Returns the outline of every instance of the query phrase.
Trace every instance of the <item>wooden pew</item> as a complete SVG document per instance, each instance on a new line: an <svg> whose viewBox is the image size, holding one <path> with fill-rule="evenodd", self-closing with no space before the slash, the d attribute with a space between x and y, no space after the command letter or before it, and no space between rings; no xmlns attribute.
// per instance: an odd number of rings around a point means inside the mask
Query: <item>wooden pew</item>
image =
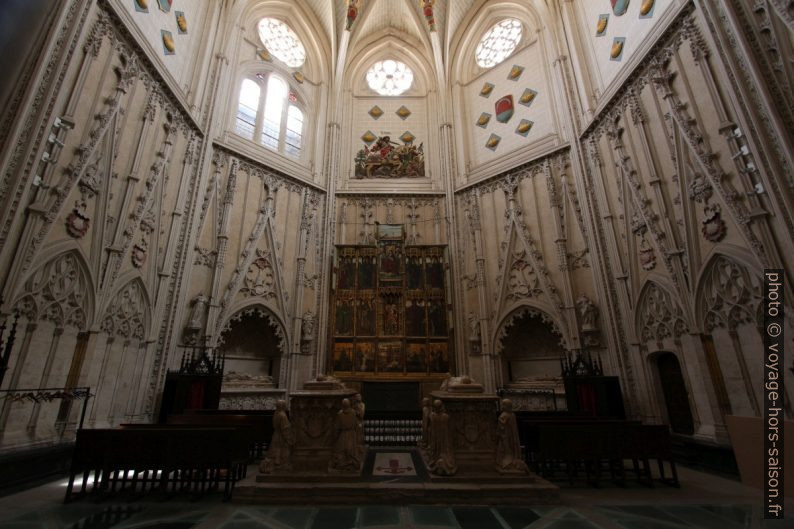
<svg viewBox="0 0 794 529"><path fill-rule="evenodd" d="M114 493L118 488L140 492L157 487L162 490L187 490L197 494L216 489L223 479L225 500L231 497L235 483L245 475L248 451L248 438L240 428L191 427L161 428L151 426L119 429L78 429L65 502L71 499L76 477L81 475L80 494L86 493L90 473L94 473L92 492Z"/></svg>
<svg viewBox="0 0 794 529"><path fill-rule="evenodd" d="M590 419L579 419L567 420L558 417L544 420L523 418L519 423L519 432L527 464L536 471L550 479L556 478L563 471L571 484L584 471L586 482L596 485L607 473L610 479L625 486L627 471L633 472L639 481L652 486L653 478L649 461L656 458L659 467L660 479L663 483L678 486L678 480L672 453L669 429L666 425L643 425L637 421ZM669 464L672 476L667 478L664 465L665 461ZM631 461L631 466L627 469L624 461Z"/></svg>
<svg viewBox="0 0 794 529"><path fill-rule="evenodd" d="M272 419L272 411L269 416L265 414L252 414L242 413L232 414L228 413L208 414L187 414L169 415L166 420L168 426L176 425L187 426L201 426L245 428L249 437L250 456L252 460L262 458L265 450L269 444L273 434Z"/></svg>

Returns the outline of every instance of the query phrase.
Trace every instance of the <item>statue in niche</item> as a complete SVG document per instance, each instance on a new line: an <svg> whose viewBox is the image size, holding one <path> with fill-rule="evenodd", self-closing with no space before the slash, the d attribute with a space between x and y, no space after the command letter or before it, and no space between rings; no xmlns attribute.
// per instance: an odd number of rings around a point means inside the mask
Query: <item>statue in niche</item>
<svg viewBox="0 0 794 529"><path fill-rule="evenodd" d="M500 472L505 473L529 473L528 469L521 457L521 451L516 418L513 409L512 401L504 398L501 402L501 413L498 418L497 429L496 469Z"/></svg>
<svg viewBox="0 0 794 529"><path fill-rule="evenodd" d="M357 442L359 454L359 460L363 462L366 452L364 430L364 420L366 408L365 403L364 403L360 394L356 393L353 398L352 407L354 409L357 419Z"/></svg>
<svg viewBox="0 0 794 529"><path fill-rule="evenodd" d="M423 448L428 448L430 445L430 423L431 407L429 398L422 398L422 437L419 445Z"/></svg>
<svg viewBox="0 0 794 529"><path fill-rule="evenodd" d="M449 416L445 410L442 401L437 399L433 403L433 409L430 415L430 429L429 468L430 472L439 475L453 475L457 472L457 468L452 445L452 438L450 430Z"/></svg>
<svg viewBox="0 0 794 529"><path fill-rule="evenodd" d="M303 315L301 327L301 353L307 354L310 352L311 344L314 340L314 329L315 325L314 314L310 311L308 311Z"/></svg>
<svg viewBox="0 0 794 529"><path fill-rule="evenodd" d="M358 418L356 412L352 407L350 400L346 398L342 400L342 409L337 413L336 426L336 441L333 448L333 454L329 466L329 472L355 472L360 469L361 463L358 441Z"/></svg>
<svg viewBox="0 0 794 529"><path fill-rule="evenodd" d="M480 320L474 312L469 312L468 316L469 330L469 341L474 342L480 342Z"/></svg>
<svg viewBox="0 0 794 529"><path fill-rule="evenodd" d="M266 456L260 464L260 472L265 473L271 473L275 471L287 471L291 469L291 453L295 440L286 408L286 401L280 398L276 403L276 410L273 417L273 435Z"/></svg>
<svg viewBox="0 0 794 529"><path fill-rule="evenodd" d="M200 294L194 298L192 302L192 307L186 329L192 331L197 331L202 329L204 317L206 313L208 304L208 298L202 294Z"/></svg>
<svg viewBox="0 0 794 529"><path fill-rule="evenodd" d="M472 353L477 354L481 352L481 323L475 312L469 312L468 316L469 332L469 340L471 347Z"/></svg>
<svg viewBox="0 0 794 529"><path fill-rule="evenodd" d="M597 331L598 310L596 306L586 295L582 294L577 300L577 310L579 314L582 328L582 331L588 332Z"/></svg>
<svg viewBox="0 0 794 529"><path fill-rule="evenodd" d="M314 315L311 311L307 311L303 317L301 330L302 340L306 341L310 341L314 339Z"/></svg>

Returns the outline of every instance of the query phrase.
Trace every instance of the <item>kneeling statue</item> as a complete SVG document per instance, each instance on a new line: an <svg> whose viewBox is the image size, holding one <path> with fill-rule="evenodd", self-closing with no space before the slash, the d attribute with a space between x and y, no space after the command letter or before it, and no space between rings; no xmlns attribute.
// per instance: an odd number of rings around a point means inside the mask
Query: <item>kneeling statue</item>
<svg viewBox="0 0 794 529"><path fill-rule="evenodd" d="M515 414L512 409L512 401L504 398L501 402L502 411L498 418L497 429L496 471L503 473L528 473L529 471L521 456L520 442Z"/></svg>
<svg viewBox="0 0 794 529"><path fill-rule="evenodd" d="M450 430L449 417L444 408L442 401L437 399L433 403L433 410L430 415L430 446L428 451L429 459L429 469L433 474L450 476L456 473L457 469L452 442L453 442Z"/></svg>
<svg viewBox="0 0 794 529"><path fill-rule="evenodd" d="M275 471L287 471L291 469L291 453L295 440L286 408L286 401L280 398L276 404L276 410L273 417L273 435L265 457L260 465L260 472L265 473L271 473Z"/></svg>
<svg viewBox="0 0 794 529"><path fill-rule="evenodd" d="M342 409L337 413L336 428L337 435L333 450L332 458L329 463L329 472L358 472L361 467L361 453L359 449L358 437L358 418L356 412L352 407L349 399L346 398L342 400Z"/></svg>

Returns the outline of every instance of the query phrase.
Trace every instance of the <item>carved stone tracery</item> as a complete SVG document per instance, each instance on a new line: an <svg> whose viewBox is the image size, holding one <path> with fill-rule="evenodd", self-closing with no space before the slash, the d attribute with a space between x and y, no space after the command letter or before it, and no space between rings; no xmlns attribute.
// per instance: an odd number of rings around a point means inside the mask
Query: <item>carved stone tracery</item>
<svg viewBox="0 0 794 529"><path fill-rule="evenodd" d="M759 278L749 272L746 268L730 258L720 255L713 260L703 278L699 298L700 313L706 331L710 332L721 327L734 331L739 325L757 323L758 306L762 299L763 286Z"/></svg>
<svg viewBox="0 0 794 529"><path fill-rule="evenodd" d="M29 319L40 319L50 321L60 328L68 325L83 330L87 329L91 312L89 298L92 287L87 275L75 254L68 252L54 258L35 271L25 283L23 293L17 305Z"/></svg>
<svg viewBox="0 0 794 529"><path fill-rule="evenodd" d="M637 307L637 335L641 342L645 343L654 342L659 345L667 338L679 339L682 334L688 331L680 305L674 301L668 292L653 282L649 282L644 289Z"/></svg>
<svg viewBox="0 0 794 529"><path fill-rule="evenodd" d="M120 289L111 303L101 321L101 330L110 336L119 336L125 339L135 339L141 341L145 340L147 327L146 320L146 314L148 310L148 304L140 282L134 279L121 289Z"/></svg>

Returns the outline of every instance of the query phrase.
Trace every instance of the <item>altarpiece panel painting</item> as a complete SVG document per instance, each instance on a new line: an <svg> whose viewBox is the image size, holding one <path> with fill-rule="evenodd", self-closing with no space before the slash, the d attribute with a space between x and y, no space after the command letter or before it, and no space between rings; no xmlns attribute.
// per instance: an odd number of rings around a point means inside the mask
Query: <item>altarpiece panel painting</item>
<svg viewBox="0 0 794 529"><path fill-rule="evenodd" d="M375 245L337 246L336 285L333 304L332 355L328 365L333 372L344 374L346 378L416 378L441 376L450 370L450 343L446 286L446 247L434 245L406 245L403 225L381 225L377 227Z"/></svg>

